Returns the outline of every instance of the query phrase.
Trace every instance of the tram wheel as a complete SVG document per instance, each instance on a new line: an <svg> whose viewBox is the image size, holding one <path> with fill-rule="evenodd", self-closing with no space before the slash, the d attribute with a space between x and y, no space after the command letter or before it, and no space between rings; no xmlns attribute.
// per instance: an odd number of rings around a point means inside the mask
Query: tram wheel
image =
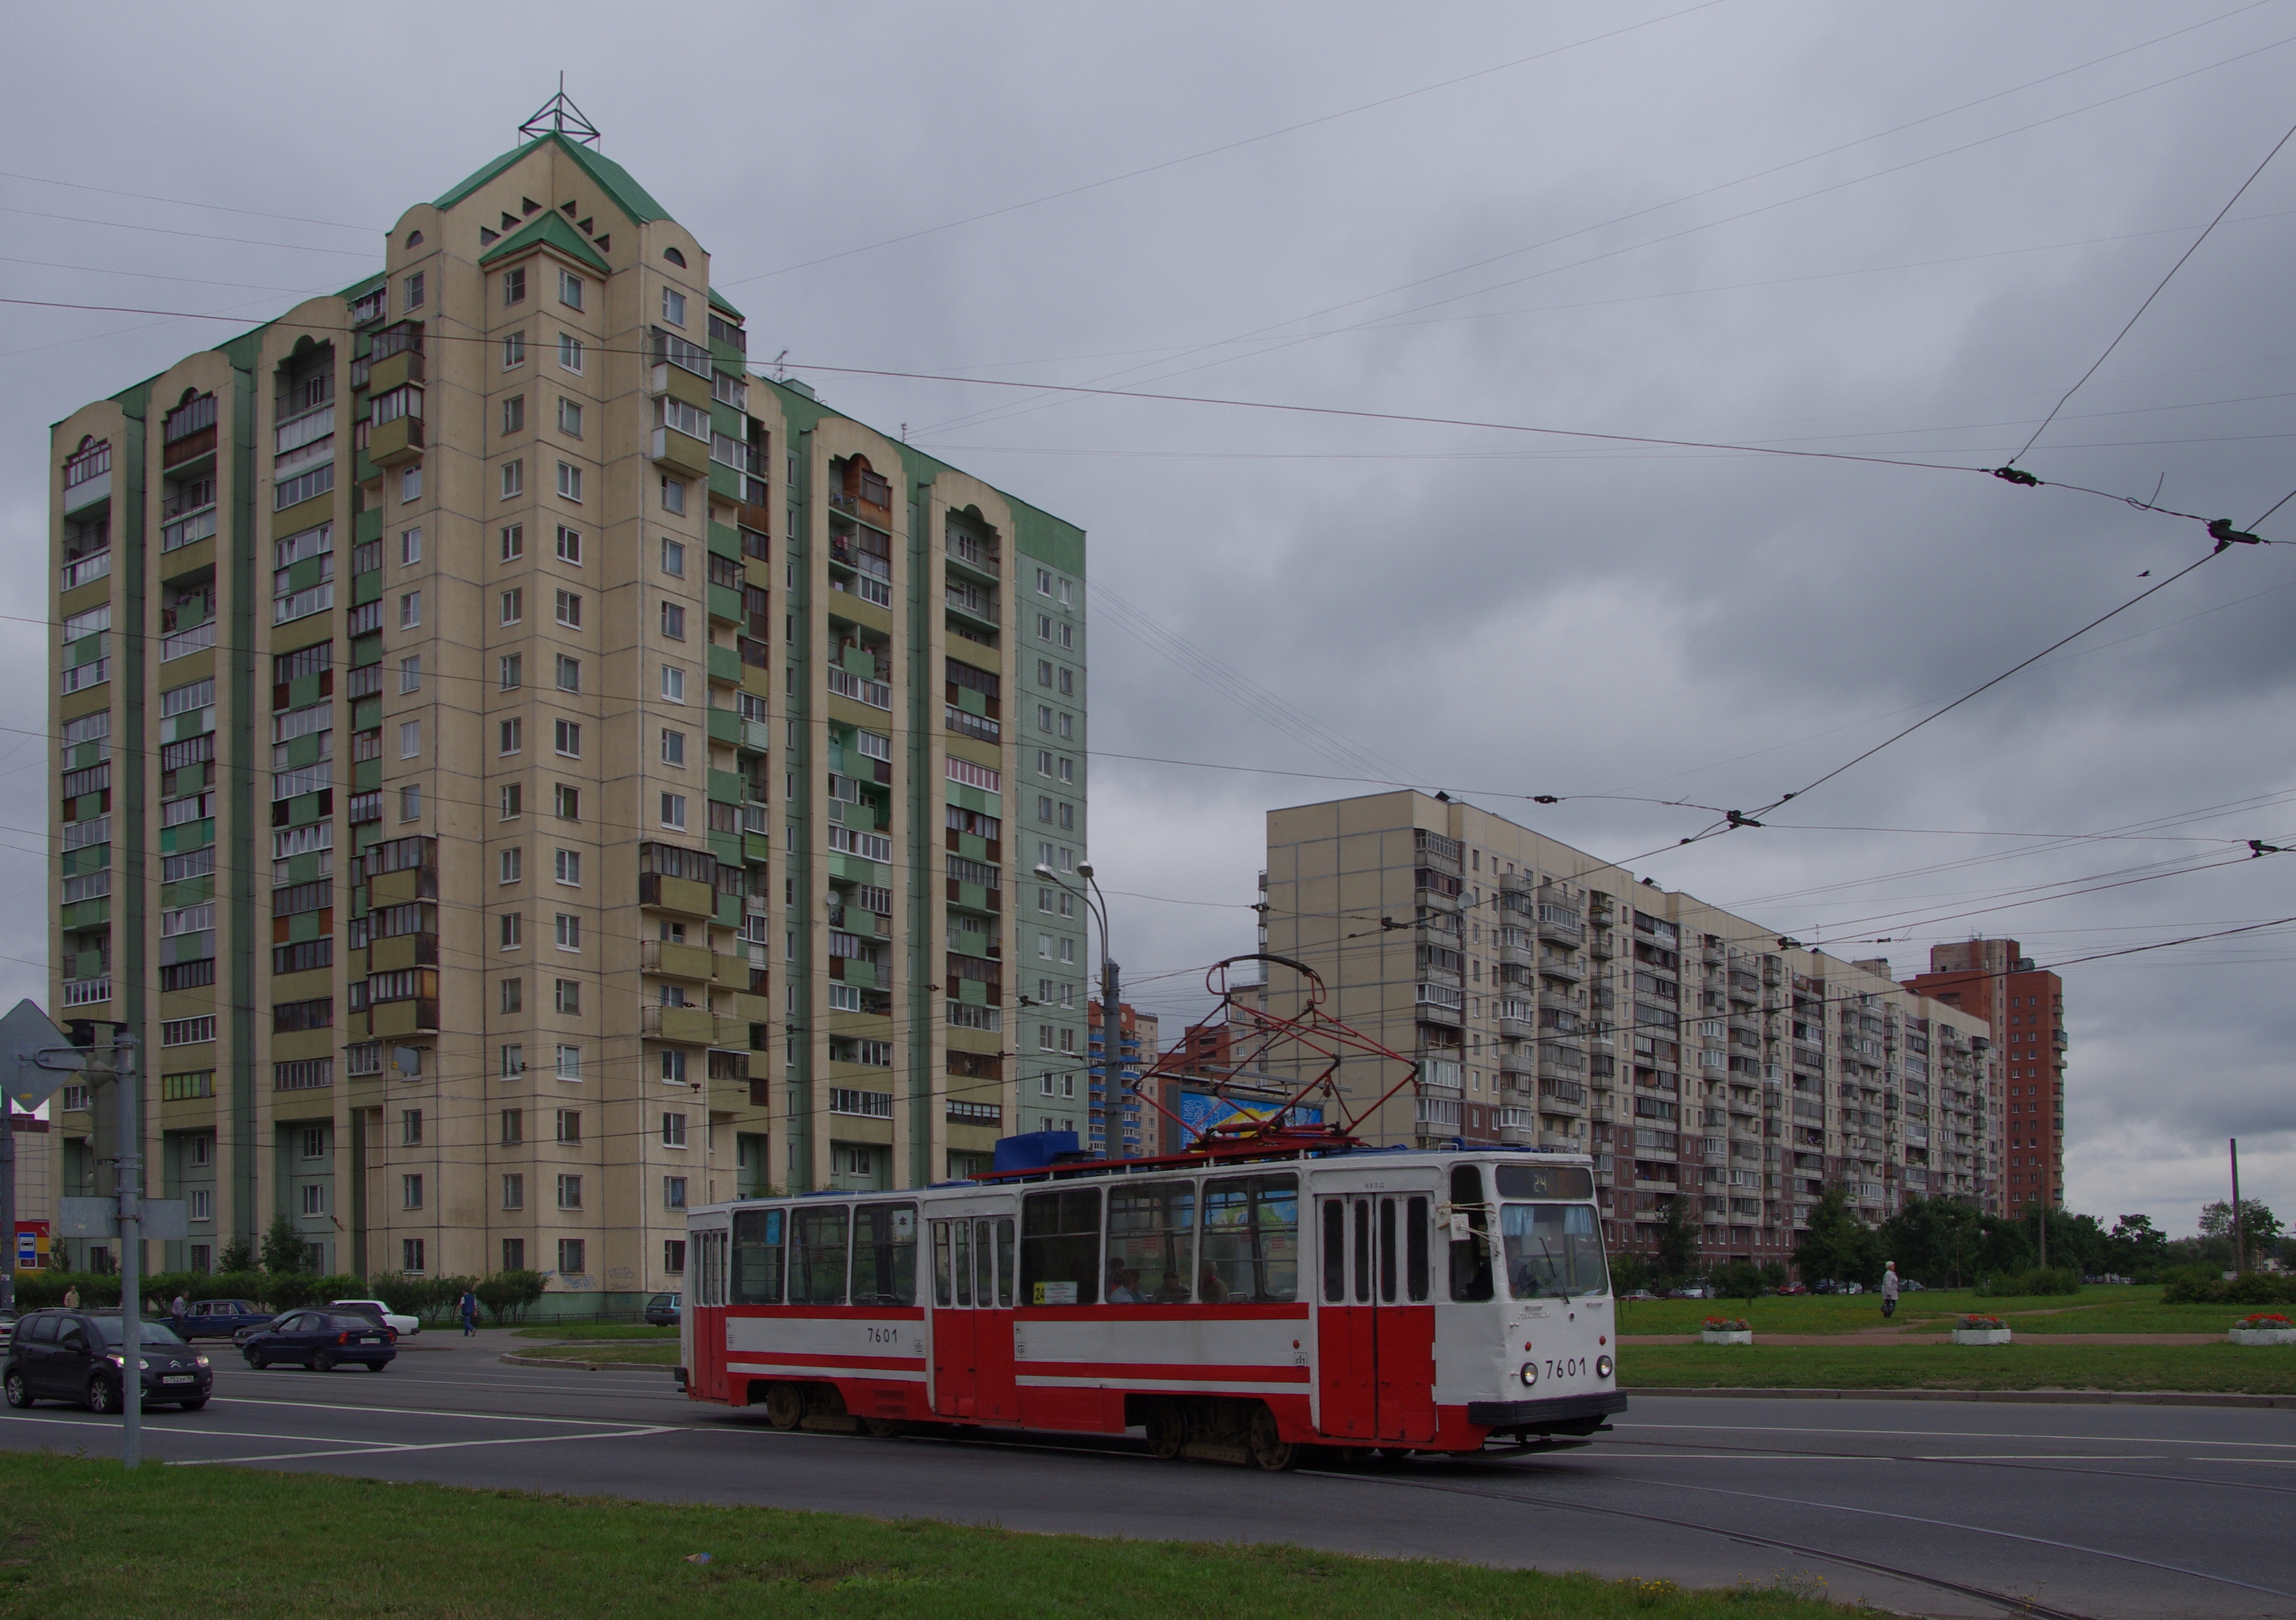
<svg viewBox="0 0 2296 1620"><path fill-rule="evenodd" d="M863 1427L870 1436L881 1439L893 1437L901 1432L903 1426L895 1420L879 1418L863 1419Z"/></svg>
<svg viewBox="0 0 2296 1620"><path fill-rule="evenodd" d="M1152 1455L1160 1460L1177 1459L1187 1439L1187 1423L1177 1402L1158 1401L1152 1403L1144 1416L1145 1438Z"/></svg>
<svg viewBox="0 0 2296 1620"><path fill-rule="evenodd" d="M1262 1470L1272 1472L1288 1471L1298 1464L1300 1449L1296 1444L1280 1439L1277 1422L1271 1410L1262 1403L1256 1408L1250 1419L1247 1430L1247 1446L1253 1461Z"/></svg>
<svg viewBox="0 0 2296 1620"><path fill-rule="evenodd" d="M786 1382L776 1382L769 1387L765 1400L766 1414L770 1426L778 1430L792 1430L798 1428L805 1414L804 1393L796 1386Z"/></svg>

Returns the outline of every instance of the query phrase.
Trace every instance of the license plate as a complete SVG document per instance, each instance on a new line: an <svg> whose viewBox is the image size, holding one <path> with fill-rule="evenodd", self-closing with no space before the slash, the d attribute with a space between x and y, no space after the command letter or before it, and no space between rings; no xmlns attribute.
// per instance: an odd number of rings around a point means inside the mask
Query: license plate
<svg viewBox="0 0 2296 1620"><path fill-rule="evenodd" d="M182 1375L164 1375L161 1381L169 1384L190 1383L196 1381L195 1375L184 1374Z"/></svg>
<svg viewBox="0 0 2296 1620"><path fill-rule="evenodd" d="M365 1344L379 1344L384 1341L378 1336L370 1336L360 1338L357 1342Z"/></svg>

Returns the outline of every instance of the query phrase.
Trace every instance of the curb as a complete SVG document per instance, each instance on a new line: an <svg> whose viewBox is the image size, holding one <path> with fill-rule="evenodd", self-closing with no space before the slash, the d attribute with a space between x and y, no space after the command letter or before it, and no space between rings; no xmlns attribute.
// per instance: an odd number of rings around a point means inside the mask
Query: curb
<svg viewBox="0 0 2296 1620"><path fill-rule="evenodd" d="M505 1352L497 1358L501 1363L514 1366L581 1370L589 1371L627 1370L668 1372L673 1370L669 1366L659 1363L641 1363L604 1360L585 1361L568 1358L547 1358Z"/></svg>
<svg viewBox="0 0 2296 1620"><path fill-rule="evenodd" d="M2296 1395L2283 1395L2175 1392L2135 1392L2054 1390L2013 1391L1980 1390L1680 1387L1621 1387L1621 1393L1636 1397L1688 1396L1707 1398L1959 1402L2055 1404L2117 1404L2296 1410Z"/></svg>

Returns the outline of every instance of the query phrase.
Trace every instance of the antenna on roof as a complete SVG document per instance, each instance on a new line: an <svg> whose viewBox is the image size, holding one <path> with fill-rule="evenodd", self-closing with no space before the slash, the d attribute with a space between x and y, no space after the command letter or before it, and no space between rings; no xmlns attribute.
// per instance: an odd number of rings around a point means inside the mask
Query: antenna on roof
<svg viewBox="0 0 2296 1620"><path fill-rule="evenodd" d="M601 137L598 130L566 95L562 70L557 93L518 128L521 136L537 139L547 134L570 135L577 140L594 145L597 144Z"/></svg>

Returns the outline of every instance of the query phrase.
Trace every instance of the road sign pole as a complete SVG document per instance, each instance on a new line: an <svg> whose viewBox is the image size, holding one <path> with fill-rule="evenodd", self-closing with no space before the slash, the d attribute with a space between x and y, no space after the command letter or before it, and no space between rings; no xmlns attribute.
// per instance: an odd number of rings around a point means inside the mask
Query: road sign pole
<svg viewBox="0 0 2296 1620"><path fill-rule="evenodd" d="M141 1460L142 1354L140 1282L141 1252L139 1191L141 1088L136 1071L136 1038L126 1030L114 1030L111 1056L119 1120L118 1182L122 1333L120 1380L124 1469L133 1471Z"/></svg>
<svg viewBox="0 0 2296 1620"><path fill-rule="evenodd" d="M16 1233L16 1150L13 1100L0 1097L0 1231L4 1231L7 1253L4 1265L0 1265L0 1308L12 1313L15 1308L15 1281L18 1264L18 1239Z"/></svg>

